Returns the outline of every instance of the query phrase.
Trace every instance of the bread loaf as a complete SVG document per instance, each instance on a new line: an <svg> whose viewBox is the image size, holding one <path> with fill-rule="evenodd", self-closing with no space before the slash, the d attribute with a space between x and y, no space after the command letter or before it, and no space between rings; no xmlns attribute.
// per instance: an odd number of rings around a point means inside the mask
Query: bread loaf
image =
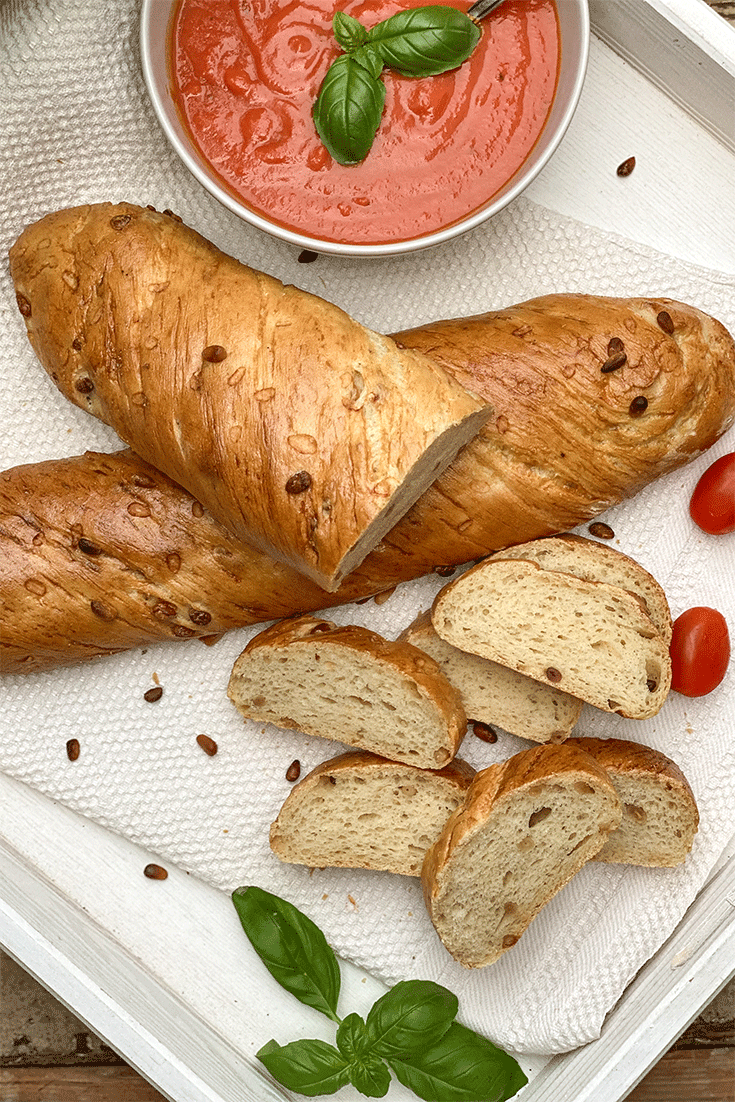
<svg viewBox="0 0 735 1102"><path fill-rule="evenodd" d="M406 643L390 641L365 628L354 626L339 627L328 621L307 616L274 624L252 639L234 664L227 691L232 702L246 718L269 722L373 752L387 758L429 769L440 769L452 760L466 732L466 718L458 691L447 680L436 662L417 648Z"/></svg>
<svg viewBox="0 0 735 1102"><path fill-rule="evenodd" d="M465 711L469 719L499 726L510 733L539 743L564 741L578 721L582 706L581 700L498 663L460 650L443 640L433 628L430 611L422 614L398 637L423 650L438 662L448 679L460 692Z"/></svg>
<svg viewBox="0 0 735 1102"><path fill-rule="evenodd" d="M452 814L436 843L427 851L421 874L426 906L437 933L452 956L467 968L489 965L515 944L541 909L604 844L621 819L621 806L612 782L592 756L570 743L532 748L477 773L468 791L464 805Z"/></svg>
<svg viewBox="0 0 735 1102"><path fill-rule="evenodd" d="M462 803L475 770L457 757L440 771L425 770L357 751L343 754L318 765L291 790L270 830L270 846L282 861L316 867L368 868L419 877L426 850L436 839L451 813Z"/></svg>
<svg viewBox="0 0 735 1102"><path fill-rule="evenodd" d="M689 783L679 767L667 756L649 747L631 741L574 736L569 742L592 756L608 774L617 792L622 805L622 818L620 826L610 834L594 860L656 867L674 866L684 861L692 846L699 822L698 808Z"/></svg>
<svg viewBox="0 0 735 1102"><path fill-rule="evenodd" d="M26 229L11 250L11 270L32 346L55 383L71 401L108 424L141 456L189 490L231 532L332 590L355 568L487 420L491 410L434 361L360 325L332 304L253 270L221 252L175 217L129 204L100 204L55 212Z"/></svg>
<svg viewBox="0 0 735 1102"><path fill-rule="evenodd" d="M432 612L432 624L439 635L454 646L508 666L546 684L552 684L601 709L640 720L655 715L663 705L671 685L671 664L668 646L651 619L641 598L627 590L604 582L588 581L554 570L548 570L527 559L512 560L490 557L444 588L436 598Z"/></svg>
<svg viewBox="0 0 735 1102"><path fill-rule="evenodd" d="M735 408L735 345L721 325L692 307L660 299L632 300L563 295L540 298L495 313L428 326L402 335L402 341L430 353L461 378L472 376L474 389L494 403L497 415L333 596L265 554L237 541L217 525L196 499L129 452L85 456L18 467L0 476L0 601L7 611L0 639L0 669L4 672L29 672L159 640L209 634L365 596L440 567L460 564L501 548L580 524L711 445L731 422ZM618 335L627 340L628 361L616 372L602 373L609 340ZM630 394L648 395L649 409L639 417L629 414ZM79 550L80 535L101 553L92 557ZM89 611L92 599L104 603L104 618ZM674 323L671 333L656 320L663 311ZM203 612L204 625L190 620L188 609Z"/></svg>

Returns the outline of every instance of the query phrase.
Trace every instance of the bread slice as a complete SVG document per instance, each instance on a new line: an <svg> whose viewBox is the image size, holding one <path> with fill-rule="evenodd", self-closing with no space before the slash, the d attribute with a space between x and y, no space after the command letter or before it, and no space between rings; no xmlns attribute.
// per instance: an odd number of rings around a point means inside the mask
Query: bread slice
<svg viewBox="0 0 735 1102"><path fill-rule="evenodd" d="M468 571L437 594L431 619L438 634L454 646L508 666L546 684L551 684L601 709L637 719L649 718L661 709L671 685L671 664L667 643L655 627L640 598L615 585L581 579L568 574L542 568L532 561L496 559L493 555Z"/></svg>
<svg viewBox="0 0 735 1102"><path fill-rule="evenodd" d="M655 578L636 561L614 548L571 533L526 542L510 547L492 555L492 559L523 559L535 562L546 569L570 574L584 580L603 582L625 589L641 598L652 621L666 642L670 643L672 632L672 618L664 590Z"/></svg>
<svg viewBox="0 0 735 1102"><path fill-rule="evenodd" d="M604 844L621 819L621 805L610 778L594 759L576 746L566 743L532 748L477 773L469 789L464 805L451 816L436 843L428 850L422 870L422 882L427 909L437 933L451 955L463 966L471 968L490 965L517 942L537 913Z"/></svg>
<svg viewBox="0 0 735 1102"><path fill-rule="evenodd" d="M451 683L460 691L465 711L469 719L489 724L496 724L509 733L540 743L564 741L578 721L583 702L575 697L493 661L457 649L438 635L432 625L430 612L424 612L398 637L423 650L437 661Z"/></svg>
<svg viewBox="0 0 735 1102"><path fill-rule="evenodd" d="M463 801L475 770L457 757L441 771L425 770L360 751L351 751L318 765L291 790L270 830L270 846L282 861L316 867L343 867L381 870L419 877L426 850L437 838L450 815Z"/></svg>
<svg viewBox="0 0 735 1102"><path fill-rule="evenodd" d="M387 640L362 626L340 626L308 615L274 624L253 638L233 666L227 695L244 716L346 743L393 760L431 769L442 768L453 759L468 726L460 696L431 657L407 643Z"/></svg>
<svg viewBox="0 0 735 1102"><path fill-rule="evenodd" d="M620 826L611 835L594 860L654 867L675 866L684 861L692 846L699 820L697 804L689 783L677 764L662 753L641 744L624 740L575 737L568 741L593 756L609 775L621 801L623 814Z"/></svg>

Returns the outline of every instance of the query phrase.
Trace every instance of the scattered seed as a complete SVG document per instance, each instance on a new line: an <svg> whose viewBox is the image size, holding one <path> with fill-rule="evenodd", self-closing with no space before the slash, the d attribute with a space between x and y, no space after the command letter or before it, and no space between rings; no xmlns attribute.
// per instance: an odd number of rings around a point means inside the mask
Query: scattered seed
<svg viewBox="0 0 735 1102"><path fill-rule="evenodd" d="M647 687L649 692L654 692L657 687L657 681L653 679L647 679Z"/></svg>
<svg viewBox="0 0 735 1102"><path fill-rule="evenodd" d="M31 316L32 312L31 302L23 295L20 293L16 293L16 301L20 312L22 316L27 318Z"/></svg>
<svg viewBox="0 0 735 1102"><path fill-rule="evenodd" d="M612 528L604 522L594 522L588 526L589 533L594 536L603 539L609 540L613 539L615 534Z"/></svg>
<svg viewBox="0 0 735 1102"><path fill-rule="evenodd" d="M157 880L164 880L168 877L168 873L166 869L159 865L154 863L150 863L144 867L144 874L147 878Z"/></svg>
<svg viewBox="0 0 735 1102"><path fill-rule="evenodd" d="M294 759L286 771L286 779L290 782L294 782L298 780L300 775L301 769L300 761L298 759Z"/></svg>
<svg viewBox="0 0 735 1102"><path fill-rule="evenodd" d="M104 602L95 599L90 602L91 611L103 621L110 622L117 618L117 614L114 609L104 603Z"/></svg>
<svg viewBox="0 0 735 1102"><path fill-rule="evenodd" d="M153 606L152 613L155 618L161 620L175 616L177 612L176 606L171 602L163 600L160 600Z"/></svg>
<svg viewBox="0 0 735 1102"><path fill-rule="evenodd" d="M78 547L83 553L93 557L101 554L101 549L94 544L88 539L84 537L81 537L78 542Z"/></svg>
<svg viewBox="0 0 735 1102"><path fill-rule="evenodd" d="M71 738L66 743L66 750L67 756L70 761L75 761L79 758L80 752L80 745L79 740L75 738Z"/></svg>
<svg viewBox="0 0 735 1102"><path fill-rule="evenodd" d="M440 566L436 566L433 568L433 572L442 577L448 577L452 575L456 570L456 566L446 565L442 565Z"/></svg>
<svg viewBox="0 0 735 1102"><path fill-rule="evenodd" d="M155 480L151 476L144 473L136 473L132 476L131 481L135 486L143 488L153 488L155 485Z"/></svg>
<svg viewBox="0 0 735 1102"><path fill-rule="evenodd" d="M81 337L75 337L72 341L72 349L75 351L80 351L83 346L83 341Z"/></svg>
<svg viewBox="0 0 735 1102"><path fill-rule="evenodd" d="M623 351L619 351L610 356L603 364L601 368L602 373L609 373L623 367L627 360L627 354Z"/></svg>
<svg viewBox="0 0 735 1102"><path fill-rule="evenodd" d="M659 326L666 334L671 335L674 331L674 325L673 320L670 315L666 310L661 310L657 315L657 322Z"/></svg>
<svg viewBox="0 0 735 1102"><path fill-rule="evenodd" d="M171 631L174 636L178 638L187 639L192 637L196 634L195 630L184 625L179 624L175 624L171 627Z"/></svg>
<svg viewBox="0 0 735 1102"><path fill-rule="evenodd" d="M618 165L615 173L620 177L625 177L630 176L634 169L636 164L636 157L631 156Z"/></svg>
<svg viewBox="0 0 735 1102"><path fill-rule="evenodd" d="M182 223L182 218L171 210L167 208L162 211L163 214L172 218L176 221Z"/></svg>
<svg viewBox="0 0 735 1102"><path fill-rule="evenodd" d="M473 734L482 741L490 744L497 742L498 736L495 730L490 726L484 723L477 721L473 721Z"/></svg>
<svg viewBox="0 0 735 1102"><path fill-rule="evenodd" d="M297 259L299 263L312 263L318 259L318 253L310 250L305 249L300 252Z"/></svg>
<svg viewBox="0 0 735 1102"><path fill-rule="evenodd" d="M81 394L91 394L95 389L93 381L89 377L83 376L76 380L75 385L75 390Z"/></svg>
<svg viewBox="0 0 735 1102"><path fill-rule="evenodd" d="M648 401L645 396L639 395L630 403L629 410L630 416L639 416L643 414L648 407Z"/></svg>
<svg viewBox="0 0 735 1102"><path fill-rule="evenodd" d="M208 756L212 757L216 755L218 748L217 743L210 737L205 734L200 734L196 736L196 741L201 748Z"/></svg>
<svg viewBox="0 0 735 1102"><path fill-rule="evenodd" d="M296 495L306 491L311 487L312 483L311 475L307 472L302 470L290 476L285 485L285 489L288 494Z"/></svg>
<svg viewBox="0 0 735 1102"><path fill-rule="evenodd" d="M211 614L204 610L198 609L189 609L188 615L190 620L198 626L205 626L211 622Z"/></svg>
<svg viewBox="0 0 735 1102"><path fill-rule="evenodd" d="M552 667L546 668L545 674L548 680L552 682L556 683L560 682L562 678L562 673L557 669Z"/></svg>
<svg viewBox="0 0 735 1102"><path fill-rule="evenodd" d="M114 230L119 231L125 228L131 222L131 215L123 214L113 217L110 221L110 225Z"/></svg>
<svg viewBox="0 0 735 1102"><path fill-rule="evenodd" d="M624 351L624 343L620 337L612 337L608 343L607 350L608 356L612 356L614 354L619 353Z"/></svg>
<svg viewBox="0 0 735 1102"><path fill-rule="evenodd" d="M213 363L218 363L223 361L227 356L227 351L223 346L217 345L210 345L205 348L202 353L202 360Z"/></svg>
<svg viewBox="0 0 735 1102"><path fill-rule="evenodd" d="M137 501L132 501L127 508L128 513L132 516L141 518L148 517L151 515L150 507L146 503Z"/></svg>
<svg viewBox="0 0 735 1102"><path fill-rule="evenodd" d="M163 689L160 685L149 689L143 694L145 701L152 703L160 700L163 694Z"/></svg>

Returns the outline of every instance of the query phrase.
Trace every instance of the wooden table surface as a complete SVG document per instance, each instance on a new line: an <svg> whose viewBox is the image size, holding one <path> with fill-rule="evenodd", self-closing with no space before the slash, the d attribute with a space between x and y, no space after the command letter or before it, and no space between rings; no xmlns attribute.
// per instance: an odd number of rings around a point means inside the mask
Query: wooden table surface
<svg viewBox="0 0 735 1102"><path fill-rule="evenodd" d="M0 1102L166 1102L160 1094L8 958L0 952ZM727 986L628 1096L629 1102L735 1102L735 980ZM735 26L735 0L707 0L710 6Z"/></svg>

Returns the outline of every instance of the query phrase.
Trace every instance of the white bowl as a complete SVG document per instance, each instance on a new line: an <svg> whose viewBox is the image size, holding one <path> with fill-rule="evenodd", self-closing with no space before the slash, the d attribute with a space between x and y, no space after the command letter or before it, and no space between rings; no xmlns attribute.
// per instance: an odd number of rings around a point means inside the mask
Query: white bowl
<svg viewBox="0 0 735 1102"><path fill-rule="evenodd" d="M181 119L171 94L167 56L170 23L176 6L175 0L142 0L140 45L143 75L154 109L165 135L184 164L199 182L221 203L248 223L301 249L353 257L372 257L409 253L446 242L467 232L501 211L531 183L545 166L559 145L570 123L579 101L588 62L590 26L588 0L556 0L561 46L561 62L555 97L545 126L522 166L486 205L447 227L419 237L379 244L350 244L321 239L294 231L269 220L240 202L222 184L219 178L194 145Z"/></svg>

